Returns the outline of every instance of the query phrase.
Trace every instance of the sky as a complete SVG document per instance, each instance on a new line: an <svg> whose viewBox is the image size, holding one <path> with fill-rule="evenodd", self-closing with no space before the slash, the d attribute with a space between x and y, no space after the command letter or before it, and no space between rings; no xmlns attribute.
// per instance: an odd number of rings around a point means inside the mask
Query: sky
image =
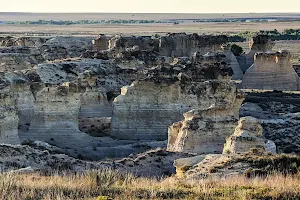
<svg viewBox="0 0 300 200"><path fill-rule="evenodd" d="M247 0L249 1L241 0L1 0L0 12L51 12L49 13L58 12L93 12L136 13L212 13L244 13L255 12L259 13L270 12L300 12L300 0L285 0L281 1L277 0Z"/></svg>

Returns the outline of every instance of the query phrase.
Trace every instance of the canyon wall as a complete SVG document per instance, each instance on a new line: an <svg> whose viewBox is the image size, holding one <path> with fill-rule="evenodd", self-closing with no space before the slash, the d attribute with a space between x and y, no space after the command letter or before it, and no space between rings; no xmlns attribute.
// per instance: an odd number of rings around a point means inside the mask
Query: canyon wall
<svg viewBox="0 0 300 200"><path fill-rule="evenodd" d="M20 140L18 134L18 122L19 120L16 109L13 95L9 90L9 88L5 88L0 90L0 143L11 144L20 144Z"/></svg>

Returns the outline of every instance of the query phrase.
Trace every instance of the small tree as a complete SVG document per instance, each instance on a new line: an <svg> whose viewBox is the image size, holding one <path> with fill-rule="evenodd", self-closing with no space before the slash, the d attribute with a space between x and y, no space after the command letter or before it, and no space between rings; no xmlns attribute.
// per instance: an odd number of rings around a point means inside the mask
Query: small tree
<svg viewBox="0 0 300 200"><path fill-rule="evenodd" d="M234 43L231 47L231 48L232 53L236 56L239 56L244 52L242 47L239 46L235 44Z"/></svg>

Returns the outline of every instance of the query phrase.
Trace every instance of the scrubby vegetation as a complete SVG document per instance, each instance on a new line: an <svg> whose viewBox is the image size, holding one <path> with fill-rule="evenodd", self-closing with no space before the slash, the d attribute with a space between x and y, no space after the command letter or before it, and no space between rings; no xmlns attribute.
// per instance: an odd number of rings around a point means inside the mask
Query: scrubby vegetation
<svg viewBox="0 0 300 200"><path fill-rule="evenodd" d="M242 175L223 179L183 180L174 177L158 180L156 179L136 177L131 174L125 174L110 169L98 171L92 171L85 173L72 173L58 174L54 173L50 175L40 174L4 174L0 175L0 199L25 199L29 200L44 199L82 199L86 200L91 199L165 199L253 199L300 199L300 193L300 174L289 175L275 174L269 175L265 178L254 178L250 179Z"/></svg>
<svg viewBox="0 0 300 200"><path fill-rule="evenodd" d="M231 48L232 53L236 56L239 56L244 52L242 47L239 46L235 44L234 43L231 47Z"/></svg>
<svg viewBox="0 0 300 200"><path fill-rule="evenodd" d="M10 24L25 24L44 25L66 25L85 24L140 24L159 23L172 23L172 21L168 21L152 20L125 20L120 19L116 20L74 20L76 21L68 20L47 20L27 21L7 21L3 23Z"/></svg>
<svg viewBox="0 0 300 200"><path fill-rule="evenodd" d="M300 40L300 29L286 29L281 32L280 32L276 29L272 30L261 30L257 32L255 32L247 31L232 35L229 38L231 42L243 42L247 40L257 34L267 35L269 36L271 40L275 41L282 40Z"/></svg>

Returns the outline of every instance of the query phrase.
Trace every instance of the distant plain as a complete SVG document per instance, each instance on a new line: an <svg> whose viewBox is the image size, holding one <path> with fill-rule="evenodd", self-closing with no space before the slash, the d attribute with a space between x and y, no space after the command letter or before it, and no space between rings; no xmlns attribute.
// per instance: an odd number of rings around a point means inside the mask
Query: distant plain
<svg viewBox="0 0 300 200"><path fill-rule="evenodd" d="M120 19L125 20L163 20L174 21L179 20L183 22L178 24L170 23L130 24L87 24L65 25L48 25L0 24L0 36L14 35L21 36L54 36L58 35L65 36L96 36L100 34L107 34L112 35L116 34L131 35L146 35L174 33L182 32L204 34L234 34L246 31L273 30L283 31L285 29L300 29L300 13L258 13L224 14L179 14L173 13L169 14L165 13L154 14L136 13L0 13L0 21L26 21L49 20L116 20ZM275 50L284 49L291 51L293 55L293 64L300 64L299 60L300 56L300 41L277 41L273 49ZM280 19L279 21L255 22L193 22L194 20L205 19L232 19L234 18L257 19ZM239 43L244 49L244 51L248 51L248 47L247 42Z"/></svg>

